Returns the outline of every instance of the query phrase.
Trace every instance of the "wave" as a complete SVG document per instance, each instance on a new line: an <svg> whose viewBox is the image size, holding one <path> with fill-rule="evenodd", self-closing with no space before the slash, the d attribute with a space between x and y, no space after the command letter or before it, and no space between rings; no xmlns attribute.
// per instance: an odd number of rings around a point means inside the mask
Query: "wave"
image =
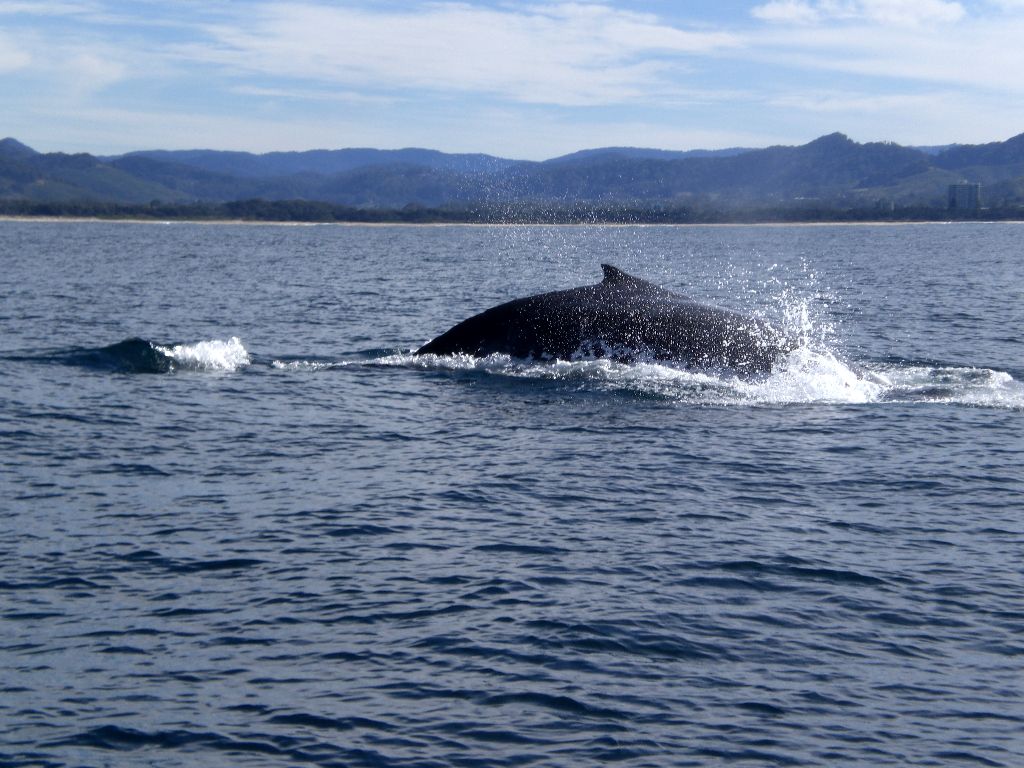
<svg viewBox="0 0 1024 768"><path fill-rule="evenodd" d="M960 366L922 365L907 362L902 364L884 363L875 367L874 374L887 384L881 399L892 401L911 402L948 403L1018 409L1024 409L1024 383L1014 378L1009 372L990 369Z"/></svg>
<svg viewBox="0 0 1024 768"><path fill-rule="evenodd" d="M41 355L9 356L4 359L55 363L114 373L235 372L253 365L287 373L311 373L380 366L511 379L555 382L578 390L657 398L701 405L752 405L907 403L947 404L1024 410L1024 383L1006 371L936 362L911 361L896 359L848 361L817 341L797 348L780 360L772 373L749 378L726 370L695 370L658 360L623 361L604 357L546 361L522 360L499 354L478 358L467 355L416 355L411 351L376 349L357 352L340 359L291 357L255 358L237 337L164 346L138 337L97 348L77 348Z"/></svg>
<svg viewBox="0 0 1024 768"><path fill-rule="evenodd" d="M64 350L50 354L17 358L54 363L112 373L142 373L155 374L179 371L214 371L229 372L236 371L250 364L251 360L248 352L237 336L226 340L207 340L189 344L161 345L145 339L134 337L109 345L96 348L83 347Z"/></svg>
<svg viewBox="0 0 1024 768"><path fill-rule="evenodd" d="M557 381L602 391L649 396L703 405L862 404L891 402L914 403L943 403L1024 410L1024 384L1005 371L971 367L870 361L853 363L842 360L833 351L801 347L787 354L770 374L754 378L743 378L727 372L689 370L664 362L623 363L605 359L542 362L518 360L499 354L477 359L466 355L437 356L431 355L415 356L412 352L387 355L373 361L377 364L438 371L477 373L513 378Z"/></svg>

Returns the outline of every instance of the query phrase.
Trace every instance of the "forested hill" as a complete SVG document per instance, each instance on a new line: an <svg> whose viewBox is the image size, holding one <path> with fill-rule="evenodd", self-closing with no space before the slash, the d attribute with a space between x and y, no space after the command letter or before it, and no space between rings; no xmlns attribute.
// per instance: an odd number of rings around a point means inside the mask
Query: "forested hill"
<svg viewBox="0 0 1024 768"><path fill-rule="evenodd" d="M624 147L587 150L542 162L520 161L479 154L450 154L424 149L351 149L255 154L207 150L138 152L116 157L98 157L86 154L40 153L13 139L0 139L0 199L36 202L173 203L218 203L242 200L308 200L361 209L396 209L409 206L448 207L523 205L556 207L583 204L633 206L689 206L724 210L787 205L834 207L903 206L946 207L948 184L965 180L983 183L983 204L1004 207L1024 204L1024 133L1001 143L917 149L890 143L858 143L836 132L800 146L682 152Z"/></svg>

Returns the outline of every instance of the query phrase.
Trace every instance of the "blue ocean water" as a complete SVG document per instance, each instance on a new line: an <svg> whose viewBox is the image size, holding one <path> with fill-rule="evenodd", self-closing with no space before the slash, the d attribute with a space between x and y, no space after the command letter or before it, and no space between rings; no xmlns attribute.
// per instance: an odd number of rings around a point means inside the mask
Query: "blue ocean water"
<svg viewBox="0 0 1024 768"><path fill-rule="evenodd" d="M0 766L411 766L1024 765L1024 226L1011 224L788 227L311 227L2 221L0 239ZM745 380L648 363L414 357L410 351L472 313L519 295L598 282L603 261L705 301L766 318L803 340L772 376Z"/></svg>

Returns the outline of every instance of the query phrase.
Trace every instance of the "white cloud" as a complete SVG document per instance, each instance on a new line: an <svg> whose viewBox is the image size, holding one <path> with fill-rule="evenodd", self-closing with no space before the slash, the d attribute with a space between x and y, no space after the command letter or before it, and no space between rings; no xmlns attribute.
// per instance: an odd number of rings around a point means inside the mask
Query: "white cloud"
<svg viewBox="0 0 1024 768"><path fill-rule="evenodd" d="M1018 134L1023 128L1024 81L1018 74L1024 70L1024 17L994 8L995 2L972 4L969 16L959 4L939 2L837 2L830 0L778 0L757 8L760 19L771 22L749 31L746 47L737 54L779 75L765 97L765 113L790 124L842 130L865 140L889 139L917 144L992 140Z"/></svg>
<svg viewBox="0 0 1024 768"><path fill-rule="evenodd" d="M769 102L772 106L826 114L856 113L878 115L883 112L898 111L907 111L914 112L937 101L935 94L908 94L902 93L886 95L829 91L813 91L809 92L796 92L770 97Z"/></svg>
<svg viewBox="0 0 1024 768"><path fill-rule="evenodd" d="M945 144L955 140L966 143L980 143L1008 138L1021 132L1024 122L1024 105L1008 104L996 94L980 94L976 92L951 89L938 89L922 92L908 92L885 95L862 92L794 91L772 97L767 105L772 111L783 110L791 113L792 123L806 126L817 134L838 129L860 141L893 140L905 145Z"/></svg>
<svg viewBox="0 0 1024 768"><path fill-rule="evenodd" d="M290 102L337 102L352 105L385 105L397 103L398 99L361 93L357 91L330 89L312 89L278 88L247 85L230 87L230 93L246 96L251 96L263 99Z"/></svg>
<svg viewBox="0 0 1024 768"><path fill-rule="evenodd" d="M994 140L1024 130L1024 0L754 0L757 23L729 11L701 24L699 4L657 4L666 16L624 10L625 1L588 2L485 0L380 3L364 0L248 0L217 4L195 0L0 0L0 97L6 122L30 143L47 140L52 148L74 148L76 136L89 138L87 149L104 152L152 146L213 146L264 151L315 146L422 146L540 158L591 146L626 144L681 148L798 143L837 129L864 141L889 138L906 143Z"/></svg>
<svg viewBox="0 0 1024 768"><path fill-rule="evenodd" d="M57 16L70 15L95 11L96 7L94 3L38 0L27 1L23 0L0 0L0 15L18 15Z"/></svg>
<svg viewBox="0 0 1024 768"><path fill-rule="evenodd" d="M114 56L91 50L69 51L67 57L56 63L62 70L61 81L79 93L99 91L124 79L128 74L128 67Z"/></svg>
<svg viewBox="0 0 1024 768"><path fill-rule="evenodd" d="M87 40L73 41L62 35L31 31L18 36L18 47L10 47L4 33L0 33L0 101L3 106L1 113L5 122L11 122L37 110L57 105L67 113L67 119L59 123L64 130L75 131L78 114L102 94L108 95L112 86L150 74L153 68L144 57L118 46Z"/></svg>
<svg viewBox="0 0 1024 768"><path fill-rule="evenodd" d="M146 149L188 149L203 148L232 149L265 152L290 149L301 150L322 146L336 147L352 126L340 122L330 126L299 116L289 120L262 119L254 132L252 117L202 114L166 109L157 111L83 106L76 108L72 122L62 104L38 106L32 118L38 127L31 135L23 134L28 144L41 151L84 151L99 154L113 154ZM73 133L68 132L69 122L73 125Z"/></svg>
<svg viewBox="0 0 1024 768"><path fill-rule="evenodd" d="M28 67L32 62L32 58L30 54L12 41L9 36L0 34L0 74L14 72Z"/></svg>
<svg viewBox="0 0 1024 768"><path fill-rule="evenodd" d="M408 89L483 93L526 103L581 105L620 103L638 99L672 82L669 76L691 57L739 45L737 36L713 31L690 31L663 24L650 15L621 11L603 4L562 4L512 9L494 9L459 3L428 4L413 10L385 12L314 4L267 3L236 24L207 27L215 47L191 46L180 51L185 55L219 62L255 74L314 79L349 86L401 91Z"/></svg>
<svg viewBox="0 0 1024 768"><path fill-rule="evenodd" d="M765 21L781 23L810 24L818 22L821 17L816 8L803 0L774 0L763 5L757 6L751 11L752 15Z"/></svg>
<svg viewBox="0 0 1024 768"><path fill-rule="evenodd" d="M754 16L763 20L774 22L810 24L834 21L850 21L884 25L913 26L955 22L965 18L966 12L961 3L948 0L773 0L765 4L757 6L751 11Z"/></svg>
<svg viewBox="0 0 1024 768"><path fill-rule="evenodd" d="M759 60L798 68L806 73L836 72L887 80L892 83L904 81L974 88L984 92L1002 92L1005 98L1019 98L1024 91L1024 82L1018 74L1024 70L1024 18L967 22L942 32L932 29L912 29L862 26L820 26L809 28L770 29L753 37L751 43ZM893 85L885 86L876 81L875 86L882 93L891 93Z"/></svg>

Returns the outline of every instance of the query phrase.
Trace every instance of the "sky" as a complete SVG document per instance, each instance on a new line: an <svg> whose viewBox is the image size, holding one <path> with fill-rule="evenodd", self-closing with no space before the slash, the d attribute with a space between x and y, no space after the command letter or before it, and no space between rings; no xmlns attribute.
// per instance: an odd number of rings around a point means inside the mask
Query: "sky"
<svg viewBox="0 0 1024 768"><path fill-rule="evenodd" d="M681 150L801 144L838 130L859 142L890 141L913 146L1000 141L1024 132L1024 0L675 0L584 2L421 2L300 0L0 0L0 136L11 136L41 151L89 152L106 156L135 150L204 148L258 152L354 147L418 147L540 160L586 148L628 146Z"/></svg>

